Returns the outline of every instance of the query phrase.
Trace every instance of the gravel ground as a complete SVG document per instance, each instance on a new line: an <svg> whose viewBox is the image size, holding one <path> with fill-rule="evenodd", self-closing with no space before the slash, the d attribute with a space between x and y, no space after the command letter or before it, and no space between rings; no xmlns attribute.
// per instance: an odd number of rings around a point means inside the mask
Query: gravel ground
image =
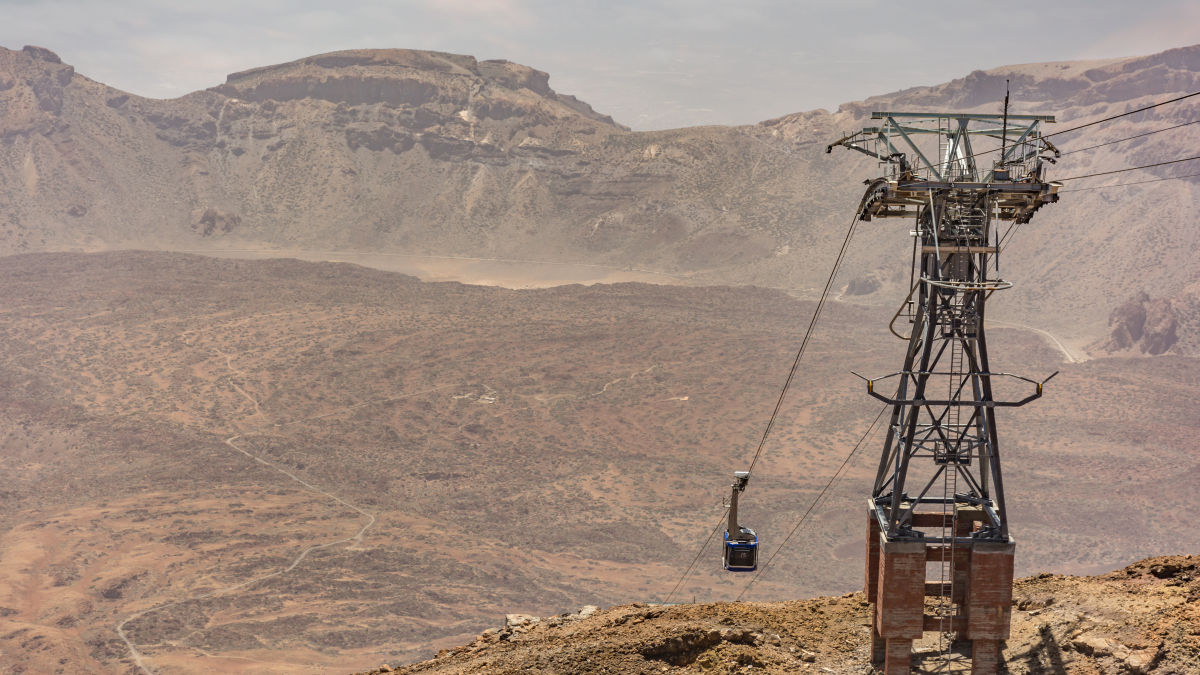
<svg viewBox="0 0 1200 675"><path fill-rule="evenodd" d="M587 606L578 613L542 618L509 614L502 627L489 629L468 645L442 651L435 660L394 668L385 666L370 673L438 674L477 673L538 673L564 675L599 673L869 673L869 606L860 592L839 597L772 603L728 603L666 606L635 604L601 610ZM1007 673L1200 673L1200 556L1173 556L1148 559L1104 576L1082 577L1044 574L1016 581L1011 637L1004 650ZM914 672L947 672L946 663L938 655L936 635L917 644ZM952 656L948 672L966 672L970 660L960 653Z"/></svg>

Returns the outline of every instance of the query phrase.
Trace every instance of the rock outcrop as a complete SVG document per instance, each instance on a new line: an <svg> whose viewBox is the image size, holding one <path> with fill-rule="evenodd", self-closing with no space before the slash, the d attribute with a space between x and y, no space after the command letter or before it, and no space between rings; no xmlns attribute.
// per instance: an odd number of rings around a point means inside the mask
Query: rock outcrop
<svg viewBox="0 0 1200 675"><path fill-rule="evenodd" d="M583 615L564 615L556 621L509 618L504 628L488 630L471 644L441 651L435 660L373 672L441 674L475 672L551 672L569 675L603 672L637 674L678 673L865 673L870 657L869 608L860 592L840 596L790 602L689 605L627 605ZM1198 672L1200 660L1200 557L1172 556L1145 560L1113 573L1089 578L1044 574L1016 581L1012 633L1003 650L1006 672L1016 675L1050 673L1148 674ZM919 669L943 664L936 638L915 643L914 664ZM955 656L969 663L969 656Z"/></svg>
<svg viewBox="0 0 1200 675"><path fill-rule="evenodd" d="M1102 350L1109 353L1135 352L1151 355L1165 354L1178 343L1179 316L1171 300L1163 298L1152 298L1142 291L1115 309L1109 317L1110 337L1098 347Z"/></svg>

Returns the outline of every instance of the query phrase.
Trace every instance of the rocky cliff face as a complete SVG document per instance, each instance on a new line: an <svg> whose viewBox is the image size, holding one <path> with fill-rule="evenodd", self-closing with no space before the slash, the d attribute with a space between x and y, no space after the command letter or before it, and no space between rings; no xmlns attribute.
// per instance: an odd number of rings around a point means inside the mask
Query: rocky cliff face
<svg viewBox="0 0 1200 675"><path fill-rule="evenodd" d="M315 99L353 106L379 104L400 108L421 108L444 124L471 124L472 120L488 124L516 117L567 120L578 117L622 130L610 117L601 115L573 97L559 95L550 88L548 73L503 60L478 61L472 57L454 54L395 49L346 51L316 56L283 65L260 68L229 75L226 83L210 90L229 97L255 102Z"/></svg>
<svg viewBox="0 0 1200 675"><path fill-rule="evenodd" d="M347 51L234 74L222 86L169 101L148 100L110 89L80 77L49 50L29 46L22 51L0 51L0 161L9 191L8 225L0 231L0 247L7 251L132 245L202 247L208 239L230 234L246 243L362 244L387 238L406 219L427 223L479 219L510 209L499 202L522 176L497 181L488 166L527 172L546 159L578 154L577 148L626 130L571 96L560 96L548 86L548 74L505 61L479 61L467 56L400 50ZM538 187L528 180L523 185L526 199L537 199Z"/></svg>
<svg viewBox="0 0 1200 675"><path fill-rule="evenodd" d="M1178 313L1170 300L1162 298L1153 299L1143 291L1117 308L1111 314L1109 321L1111 332L1108 340L1099 345L1100 350L1111 353L1128 352L1132 351L1152 355L1164 354L1178 343L1179 318Z"/></svg>
<svg viewBox="0 0 1200 675"><path fill-rule="evenodd" d="M918 109L973 110L981 107L996 108L998 101L996 91L1002 95L1008 82L1016 111L1057 113L1068 108L1099 105L1157 95L1165 91L1191 92L1200 89L1200 48L1185 47L1143 57L1091 61L1059 62L1004 66L985 71L976 70L964 77L939 85L911 88L898 92L843 105L839 110L870 114L884 104L893 109Z"/></svg>
<svg viewBox="0 0 1200 675"><path fill-rule="evenodd" d="M19 55L7 54L7 72L0 71L0 92L5 92L2 99L5 124L4 133L6 137L10 135L48 134L54 130L57 115L61 113L65 87L70 84L74 76L74 68L61 62L57 55L47 49L27 45ZM21 63L21 68L13 68L14 63Z"/></svg>

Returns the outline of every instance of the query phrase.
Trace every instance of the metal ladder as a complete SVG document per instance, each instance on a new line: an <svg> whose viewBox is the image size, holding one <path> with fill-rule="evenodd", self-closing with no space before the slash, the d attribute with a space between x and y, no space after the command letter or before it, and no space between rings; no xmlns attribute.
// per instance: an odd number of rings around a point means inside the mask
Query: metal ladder
<svg viewBox="0 0 1200 675"><path fill-rule="evenodd" d="M956 613L954 580L955 538L957 534L957 511L955 501L961 446L959 439L961 432L959 406L949 406L942 428L951 445L944 450L948 460L943 469L943 493L942 542L940 566L940 595L935 611L939 626L939 651L942 657L941 670L948 673L952 664L952 647L956 631L955 626ZM963 376L963 344L959 339L953 339L949 346L950 354L947 400L953 400ZM953 304L955 315L961 318L963 312L961 293Z"/></svg>

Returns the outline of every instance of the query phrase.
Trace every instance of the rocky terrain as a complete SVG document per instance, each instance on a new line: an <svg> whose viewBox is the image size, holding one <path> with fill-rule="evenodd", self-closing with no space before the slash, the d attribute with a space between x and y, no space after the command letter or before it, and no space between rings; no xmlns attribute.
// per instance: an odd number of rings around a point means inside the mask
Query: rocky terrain
<svg viewBox="0 0 1200 675"><path fill-rule="evenodd" d="M1107 353L1139 353L1153 355L1165 353L1178 343L1180 328L1180 313L1187 315L1186 309L1181 312L1171 300L1164 298L1152 298L1143 291L1115 309L1109 319L1111 333L1109 338L1095 347Z"/></svg>
<svg viewBox="0 0 1200 675"><path fill-rule="evenodd" d="M580 607L663 600L720 515L730 472L749 461L813 305L772 289L619 284L523 290L431 282L345 264L230 260L167 253L123 252L96 254L29 254L4 258L0 267L0 449L6 476L0 505L0 669L12 672L171 672L348 670L410 662L465 642L508 612L550 616ZM1094 574L1147 555L1200 547L1188 517L1200 507L1195 485L1200 366L1193 356L1097 358L1075 364L1037 332L997 324L990 336L995 368L1042 377L1060 369L1043 399L1001 417L1010 517L1019 542L1018 573ZM745 597L750 600L802 598L857 589L862 567L862 499L883 440L877 429L806 525L782 548L783 539L879 410L850 371L891 373L905 346L886 332L888 309L839 301L829 305L741 507L775 561ZM747 577L724 574L710 548L675 599L728 602L744 592Z"/></svg>
<svg viewBox="0 0 1200 675"><path fill-rule="evenodd" d="M634 604L599 611L594 607L546 618L509 614L502 627L487 629L468 645L441 651L434 660L397 668L387 665L368 674L554 673L564 675L602 673L640 674L675 673L870 673L869 605L859 592L840 596L788 602L726 603L673 606ZM1115 572L1093 577L1042 574L1016 581L1012 633L1003 650L1004 672L1016 674L1071 674L1188 673L1200 671L1200 560L1193 556L1150 558ZM969 657L959 647L945 660L932 633L914 648L914 673L970 672Z"/></svg>
<svg viewBox="0 0 1200 675"><path fill-rule="evenodd" d="M1005 80L1011 80L1015 112L1055 113L1061 129L1200 89L1200 45L1137 58L1002 67L931 87L917 87L841 106L836 112L808 111L741 127L710 127L634 133L548 85L548 74L524 66L457 55L405 50L363 50L332 53L230 75L224 84L172 100L146 100L89 80L43 47L0 52L0 252L141 248L237 252L241 255L291 255L319 259L353 256L359 262L396 269L415 268L425 277L463 276L462 260L511 266L470 277L522 286L547 275L557 280L637 279L671 283L753 283L812 296L860 197L860 181L876 172L869 159L849 153L825 155L825 144L862 125L877 108L998 111ZM1194 172L1185 164L1065 184L1063 200L1017 232L1004 259L1021 313L1013 316L1059 332L1073 348L1104 347L1111 312L1140 293L1172 305L1180 323L1176 341L1147 349L1196 354L1198 281L1195 178L1100 190L1089 187ZM1198 119L1200 103L1191 99L1054 139L1065 152L1050 177L1067 177L1178 158L1200 143L1200 124L1089 150L1089 146ZM860 301L893 305L905 277L905 226L889 222L864 228L847 267Z"/></svg>

